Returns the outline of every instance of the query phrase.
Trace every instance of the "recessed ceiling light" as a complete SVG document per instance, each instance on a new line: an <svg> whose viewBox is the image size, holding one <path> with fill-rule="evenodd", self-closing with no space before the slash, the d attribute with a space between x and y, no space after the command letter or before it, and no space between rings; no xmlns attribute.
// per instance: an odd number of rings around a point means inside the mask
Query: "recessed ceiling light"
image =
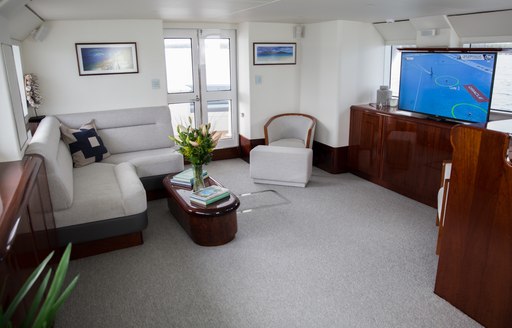
<svg viewBox="0 0 512 328"><path fill-rule="evenodd" d="M385 20L387 24L388 23L393 23L396 21L394 19L390 18L389 18Z"/></svg>

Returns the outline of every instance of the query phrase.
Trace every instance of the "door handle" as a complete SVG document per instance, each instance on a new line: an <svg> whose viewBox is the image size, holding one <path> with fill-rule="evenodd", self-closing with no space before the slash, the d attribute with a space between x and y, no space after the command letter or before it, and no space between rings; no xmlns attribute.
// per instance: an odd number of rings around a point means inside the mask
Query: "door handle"
<svg viewBox="0 0 512 328"><path fill-rule="evenodd" d="M197 102L200 101L200 98L197 94L195 97L195 100L193 100Z"/></svg>

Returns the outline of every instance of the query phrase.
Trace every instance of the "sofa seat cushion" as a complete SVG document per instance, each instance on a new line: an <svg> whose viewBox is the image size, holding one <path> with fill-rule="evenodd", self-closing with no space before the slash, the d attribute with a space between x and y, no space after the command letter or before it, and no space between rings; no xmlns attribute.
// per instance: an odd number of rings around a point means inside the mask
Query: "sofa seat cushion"
<svg viewBox="0 0 512 328"><path fill-rule="evenodd" d="M94 163L83 167L74 169L74 196L72 205L70 208L54 212L56 228L63 227L137 214L146 211L147 206L145 191L140 180L136 174L135 169L130 163L124 163L117 165L105 163Z"/></svg>
<svg viewBox="0 0 512 328"><path fill-rule="evenodd" d="M164 148L138 151L114 154L102 162L107 163L117 164L127 162L131 163L135 167L137 175L141 178L150 176L165 175L170 173L181 172L184 168L183 156L175 150L169 147L170 148Z"/></svg>
<svg viewBox="0 0 512 328"><path fill-rule="evenodd" d="M292 138L288 138L286 139L280 139L273 142L269 143L269 146L290 147L299 148L305 148L305 145L304 140Z"/></svg>

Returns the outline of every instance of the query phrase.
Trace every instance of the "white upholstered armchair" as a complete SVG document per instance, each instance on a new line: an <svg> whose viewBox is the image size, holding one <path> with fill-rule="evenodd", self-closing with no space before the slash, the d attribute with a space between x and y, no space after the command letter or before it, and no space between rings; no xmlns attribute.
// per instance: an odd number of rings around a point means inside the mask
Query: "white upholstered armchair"
<svg viewBox="0 0 512 328"><path fill-rule="evenodd" d="M264 127L265 144L271 146L291 147L300 148L312 148L314 135L316 124L316 119L309 115L297 113L286 113L271 117Z"/></svg>
<svg viewBox="0 0 512 328"><path fill-rule="evenodd" d="M313 152L312 147L316 123L316 119L309 115L296 113L287 113L274 116L264 125L265 145L260 145L254 148L250 153L250 173L255 183L275 184L289 186L305 187L311 177L312 171Z"/></svg>

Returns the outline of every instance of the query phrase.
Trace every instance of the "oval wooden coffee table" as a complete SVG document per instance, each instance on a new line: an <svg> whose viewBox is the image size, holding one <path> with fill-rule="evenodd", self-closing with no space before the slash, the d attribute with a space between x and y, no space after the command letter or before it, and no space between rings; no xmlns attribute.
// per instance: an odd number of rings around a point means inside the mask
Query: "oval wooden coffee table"
<svg viewBox="0 0 512 328"><path fill-rule="evenodd" d="M171 181L172 176L168 175L162 180L168 196L168 207L171 213L195 243L202 246L216 246L225 244L233 240L237 231L237 222L236 209L240 206L240 201L234 194L230 192L230 197L206 206L197 205L190 202L189 198L192 191L188 188L172 184ZM205 186L216 185L222 185L211 177L205 178Z"/></svg>

